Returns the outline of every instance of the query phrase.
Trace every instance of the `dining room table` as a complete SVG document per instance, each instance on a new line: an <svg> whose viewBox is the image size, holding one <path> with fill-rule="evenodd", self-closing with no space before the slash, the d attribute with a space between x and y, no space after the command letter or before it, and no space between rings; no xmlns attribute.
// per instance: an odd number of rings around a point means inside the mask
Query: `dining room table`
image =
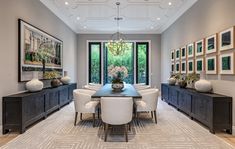
<svg viewBox="0 0 235 149"><path fill-rule="evenodd" d="M124 88L120 91L118 91L118 92L112 89L112 84L105 84L104 86L91 96L94 100L100 99L102 97L131 97L135 100L141 99L142 97L139 93L134 87L133 85L129 84L124 84Z"/></svg>

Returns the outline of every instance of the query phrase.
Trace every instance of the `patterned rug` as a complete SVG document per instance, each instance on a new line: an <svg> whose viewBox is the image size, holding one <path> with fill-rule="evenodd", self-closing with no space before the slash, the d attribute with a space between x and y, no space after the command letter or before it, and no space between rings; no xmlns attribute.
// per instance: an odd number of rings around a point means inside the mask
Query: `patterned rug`
<svg viewBox="0 0 235 149"><path fill-rule="evenodd" d="M24 134L20 135L1 148L6 149L176 149L227 149L234 148L216 136L210 133L208 129L202 126L180 112L160 100L157 111L158 119L158 125L153 122L149 113L142 113L139 124L139 126L134 119L131 129L128 134L129 142L126 144L122 127L114 127L109 129L109 134L107 140L109 142L104 142L104 135L103 128L100 121L96 122L97 127L93 128L92 125L91 115L88 114L84 115L84 121L78 122L77 126L74 126L74 107L73 103L63 108L50 116L45 120L43 120L26 131Z"/></svg>

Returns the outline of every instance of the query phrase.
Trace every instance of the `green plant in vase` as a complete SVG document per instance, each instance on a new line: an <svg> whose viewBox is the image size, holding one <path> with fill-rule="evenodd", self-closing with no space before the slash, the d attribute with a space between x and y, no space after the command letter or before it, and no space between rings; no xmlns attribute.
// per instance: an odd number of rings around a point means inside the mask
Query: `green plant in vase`
<svg viewBox="0 0 235 149"><path fill-rule="evenodd" d="M49 72L45 72L43 77L45 78L43 79L52 79L51 82L51 87L57 87L63 84L61 82L58 78L59 76L59 72L57 71L51 71Z"/></svg>
<svg viewBox="0 0 235 149"><path fill-rule="evenodd" d="M181 88L186 88L187 84L187 77L185 75L181 75L181 73L178 77L179 79L178 80L178 84L180 87Z"/></svg>
<svg viewBox="0 0 235 149"><path fill-rule="evenodd" d="M108 74L112 79L112 88L116 91L121 91L124 86L123 79L127 77L128 77L128 71L126 67L124 66L116 66L112 65L108 67Z"/></svg>
<svg viewBox="0 0 235 149"><path fill-rule="evenodd" d="M199 75L195 73L190 73L192 74L188 74L186 77L186 80L189 88L194 88L194 86L195 82L199 80Z"/></svg>

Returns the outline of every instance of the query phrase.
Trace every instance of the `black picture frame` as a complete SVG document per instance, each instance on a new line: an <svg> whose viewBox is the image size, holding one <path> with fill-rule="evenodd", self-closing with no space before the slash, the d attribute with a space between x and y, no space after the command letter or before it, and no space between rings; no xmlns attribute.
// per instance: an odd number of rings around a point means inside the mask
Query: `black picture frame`
<svg viewBox="0 0 235 149"><path fill-rule="evenodd" d="M18 82L26 82L32 79L33 77L33 72L37 71L39 75L38 74L38 79L43 80L47 80L43 78L43 73L46 71L57 71L60 77L62 76L63 68L63 41L52 35L29 23L21 19L18 19ZM35 43L40 43L38 47L42 46L41 40L44 41L44 50L40 50L44 52L45 53L40 55L41 54L36 53L39 58L37 58L37 64L36 62L35 64L36 60L29 60L26 64L26 48L25 50L26 43L25 45L26 38L27 33L31 33L30 34L30 44L28 44L28 45L33 46L33 50L31 49L30 48L31 52L27 51L29 54L30 52L29 57L34 57L30 55L31 54L35 54L35 50L37 52L41 49L35 49L35 44L31 45L31 40L35 40ZM54 50L50 56L48 53L46 63L45 60L46 52L45 52L50 50L50 48ZM40 38L36 40L31 34L35 35L36 34ZM46 50L45 51L45 47L49 47L50 45L51 47ZM43 65L43 61L45 62Z"/></svg>

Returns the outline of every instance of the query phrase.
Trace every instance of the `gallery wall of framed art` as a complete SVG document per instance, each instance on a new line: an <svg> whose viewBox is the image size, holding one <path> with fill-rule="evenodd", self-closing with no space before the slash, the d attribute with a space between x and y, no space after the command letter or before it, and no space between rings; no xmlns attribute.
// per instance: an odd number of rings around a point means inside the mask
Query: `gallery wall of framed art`
<svg viewBox="0 0 235 149"><path fill-rule="evenodd" d="M58 77L62 76L63 68L63 42L59 39L51 35L32 25L20 19L18 20L19 34L19 68L18 81L21 82L32 80L34 72L38 72L38 79L44 79L43 74L47 71L54 71L58 72Z"/></svg>
<svg viewBox="0 0 235 149"><path fill-rule="evenodd" d="M175 70L171 72L186 74L193 73L200 74L201 71L205 71L207 75L234 75L235 73L235 58L234 60L235 52L235 27L231 27L222 31L208 36L203 38L200 40L186 44L180 48L176 49L175 51L171 50L171 56L175 54L175 58L174 61L172 60L171 68Z"/></svg>

